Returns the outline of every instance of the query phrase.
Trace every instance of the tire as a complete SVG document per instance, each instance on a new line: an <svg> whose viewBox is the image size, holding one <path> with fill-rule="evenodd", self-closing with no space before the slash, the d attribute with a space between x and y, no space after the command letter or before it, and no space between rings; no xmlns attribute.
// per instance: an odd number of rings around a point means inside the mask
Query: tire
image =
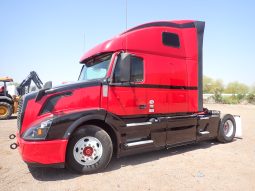
<svg viewBox="0 0 255 191"><path fill-rule="evenodd" d="M87 125L80 128L73 133L68 144L66 160L66 164L67 168L73 171L83 174L89 174L97 172L103 169L107 166L111 159L113 151L113 147L111 139L107 132L97 126L93 125Z"/></svg>
<svg viewBox="0 0 255 191"><path fill-rule="evenodd" d="M218 131L218 134L217 139L219 142L226 143L233 141L234 135L235 137L236 129L236 125L234 117L230 114L225 114L221 119Z"/></svg>
<svg viewBox="0 0 255 191"><path fill-rule="evenodd" d="M2 120L9 119L11 116L13 112L13 108L12 105L6 102L0 102L0 120Z"/></svg>

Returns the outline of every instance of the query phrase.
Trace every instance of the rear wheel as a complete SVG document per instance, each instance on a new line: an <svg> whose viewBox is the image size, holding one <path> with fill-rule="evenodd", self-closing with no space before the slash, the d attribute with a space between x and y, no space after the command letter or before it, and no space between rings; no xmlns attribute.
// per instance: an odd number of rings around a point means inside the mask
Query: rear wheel
<svg viewBox="0 0 255 191"><path fill-rule="evenodd" d="M0 120L9 119L13 112L13 110L12 105L6 102L0 102Z"/></svg>
<svg viewBox="0 0 255 191"><path fill-rule="evenodd" d="M220 125L218 132L218 136L217 137L218 141L225 143L230 142L232 141L235 135L236 129L236 125L235 120L233 116L229 114L227 114L223 116L221 120Z"/></svg>
<svg viewBox="0 0 255 191"><path fill-rule="evenodd" d="M112 142L110 137L107 132L99 127L92 125L88 125L78 129L72 136L69 143L67 153L67 167L72 170L80 173L85 174L93 173L105 168L111 160L113 149Z"/></svg>

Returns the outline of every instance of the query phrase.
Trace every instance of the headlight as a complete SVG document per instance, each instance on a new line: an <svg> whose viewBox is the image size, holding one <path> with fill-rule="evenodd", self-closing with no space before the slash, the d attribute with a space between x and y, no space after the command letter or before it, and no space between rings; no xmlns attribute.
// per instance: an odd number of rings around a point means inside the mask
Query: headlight
<svg viewBox="0 0 255 191"><path fill-rule="evenodd" d="M44 121L37 125L30 128L23 134L23 138L26 140L45 140L46 137L48 133L49 128L50 128L52 123L52 119Z"/></svg>

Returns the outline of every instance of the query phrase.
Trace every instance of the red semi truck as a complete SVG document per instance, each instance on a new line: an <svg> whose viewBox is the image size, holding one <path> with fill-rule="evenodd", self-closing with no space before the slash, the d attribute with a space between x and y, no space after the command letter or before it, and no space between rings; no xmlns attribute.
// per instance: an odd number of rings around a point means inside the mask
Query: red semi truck
<svg viewBox="0 0 255 191"><path fill-rule="evenodd" d="M56 87L46 87L39 91L23 96L19 104L17 142L21 156L28 165L41 166L67 167L77 172L84 173L93 173L106 167L114 154L119 157L137 153L199 142L204 140L217 139L221 142L229 142L233 140L236 130L236 116L229 114L221 115L219 111L210 110L203 108L202 89L202 50L204 27L204 22L196 21L162 21L144 24L133 28L95 47L83 55L79 63L83 65L77 82Z"/></svg>

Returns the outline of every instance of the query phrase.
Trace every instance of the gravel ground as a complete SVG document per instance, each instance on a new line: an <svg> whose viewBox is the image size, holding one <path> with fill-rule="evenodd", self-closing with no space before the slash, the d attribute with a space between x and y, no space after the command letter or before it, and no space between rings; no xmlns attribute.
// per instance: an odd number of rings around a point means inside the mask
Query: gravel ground
<svg viewBox="0 0 255 191"><path fill-rule="evenodd" d="M87 175L79 175L73 174L64 169L38 168L29 169L21 159L17 150L10 150L9 145L14 141L8 139L9 134L16 132L16 121L15 116L12 120L0 121L0 190L27 190L111 190L109 191L118 190L168 190L166 191L175 190L246 190L255 190L255 110L255 106L251 105L205 105L211 109L218 109L225 113L239 114L242 118L243 134L243 139L236 139L233 143L221 144L217 142L204 142L194 145L184 146L172 149L146 153L127 157L119 159L113 159L105 171L97 174Z"/></svg>

